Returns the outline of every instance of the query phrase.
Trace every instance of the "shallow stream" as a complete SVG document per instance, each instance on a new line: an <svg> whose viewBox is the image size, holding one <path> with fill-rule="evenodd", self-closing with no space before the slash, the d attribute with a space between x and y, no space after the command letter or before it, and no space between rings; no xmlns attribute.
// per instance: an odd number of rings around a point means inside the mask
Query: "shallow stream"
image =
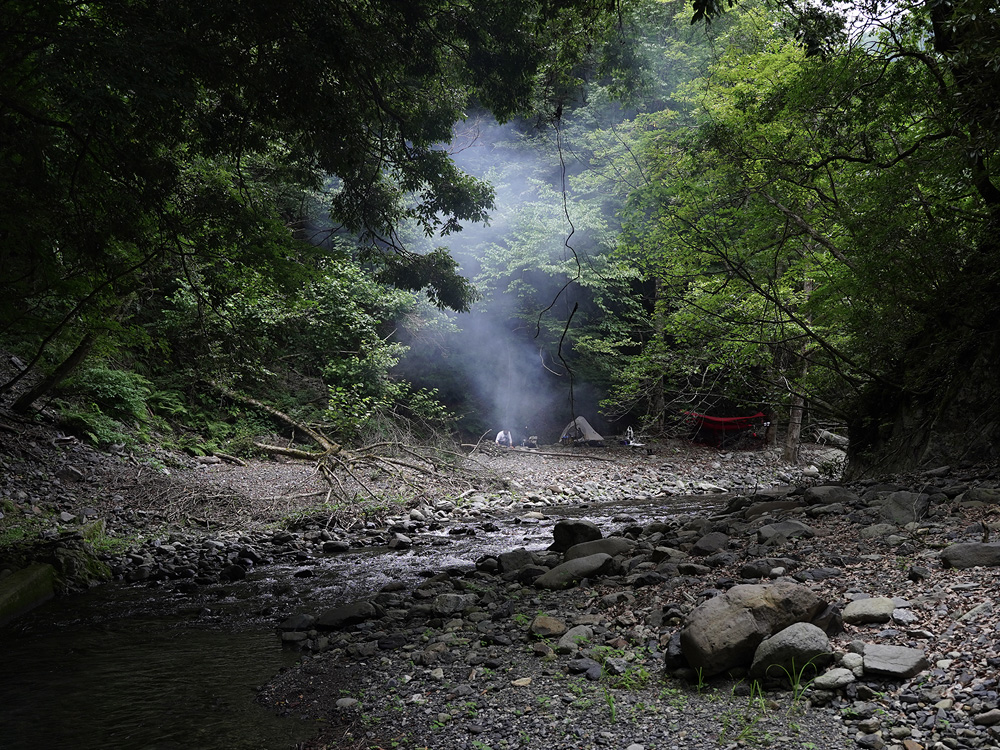
<svg viewBox="0 0 1000 750"><path fill-rule="evenodd" d="M299 578L292 575L302 566L276 565L261 567L240 583L205 587L193 596L175 594L166 587L114 584L50 602L0 631L0 750L40 750L44 748L100 750L287 750L315 734L317 728L304 722L276 716L255 702L256 689L297 659L297 652L281 648L273 627L278 620L297 610L314 613L376 591L391 580L417 581L422 573L454 568L470 569L478 557L522 547L542 550L551 540L551 526L562 516L592 519L607 533L625 525L684 514L714 512L724 501L723 495L545 509L547 520L494 517L496 531L451 535L447 527L436 534L417 535L415 547L403 552L371 547L311 561L312 577Z"/></svg>

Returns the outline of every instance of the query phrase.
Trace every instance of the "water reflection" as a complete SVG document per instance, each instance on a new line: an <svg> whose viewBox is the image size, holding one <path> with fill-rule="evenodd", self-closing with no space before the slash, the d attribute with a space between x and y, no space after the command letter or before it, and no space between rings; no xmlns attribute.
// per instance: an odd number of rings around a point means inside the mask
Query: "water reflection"
<svg viewBox="0 0 1000 750"><path fill-rule="evenodd" d="M173 622L128 619L100 624L77 624L61 632L54 630L43 633L3 633L2 671L7 673L0 682L0 747L4 750L39 750L43 748L72 748L76 750L165 750L172 748L215 750L275 750L291 748L312 734L314 728L302 722L278 717L254 702L255 690L282 667L294 663L294 654L277 649L273 631L220 632Z"/></svg>

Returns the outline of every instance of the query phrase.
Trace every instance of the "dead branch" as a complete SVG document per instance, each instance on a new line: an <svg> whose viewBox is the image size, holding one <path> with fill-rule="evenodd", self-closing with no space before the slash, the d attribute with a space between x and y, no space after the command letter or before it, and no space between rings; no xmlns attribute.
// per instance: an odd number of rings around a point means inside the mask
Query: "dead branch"
<svg viewBox="0 0 1000 750"><path fill-rule="evenodd" d="M320 452L285 447L266 444L258 442L254 442L255 447L267 453L271 454L282 455L309 461L321 459L328 454Z"/></svg>
<svg viewBox="0 0 1000 750"><path fill-rule="evenodd" d="M364 478L365 471L386 472L414 492L415 497L427 495L441 490L443 485L470 487L491 473L489 468L465 455L436 446L412 446L400 440L379 442L350 450L334 442L317 430L262 402L235 392L214 382L214 387L227 397L261 410L311 438L319 449L311 449L254 442L257 448L266 453L314 463L317 472L328 485L327 501L334 495L348 502L363 496L377 502L380 498Z"/></svg>
<svg viewBox="0 0 1000 750"><path fill-rule="evenodd" d="M221 459L230 463L232 463L242 467L246 467L247 463L239 458L225 453L215 452L215 455Z"/></svg>
<svg viewBox="0 0 1000 750"><path fill-rule="evenodd" d="M331 441L319 432L291 417L283 412L253 398L239 394L216 382L211 384L224 395L232 399L259 409L284 422L295 429L300 431L307 435L318 445L322 448L325 454L336 454L342 450L342 446Z"/></svg>

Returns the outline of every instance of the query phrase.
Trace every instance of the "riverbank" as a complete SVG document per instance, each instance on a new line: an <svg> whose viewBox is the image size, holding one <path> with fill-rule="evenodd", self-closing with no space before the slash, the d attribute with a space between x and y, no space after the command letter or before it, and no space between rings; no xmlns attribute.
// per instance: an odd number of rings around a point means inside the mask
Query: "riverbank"
<svg viewBox="0 0 1000 750"><path fill-rule="evenodd" d="M314 748L660 748L888 748L895 750L997 747L1000 741L996 675L998 622L993 599L995 569L987 567L958 568L944 564L940 553L960 542L979 543L995 524L996 474L983 467L961 470L939 467L925 475L891 481L778 489L754 496L736 495L722 512L638 523L623 512L600 530L602 538L630 542L612 566L555 592L539 585L540 577L561 563L560 556L540 548L507 570L502 556L483 556L474 569L440 571L415 587L395 583L346 607L325 608L335 602L316 602L279 624L285 642L308 647L301 665L273 680L261 694L262 703L286 714L312 719L324 726ZM697 607L738 585L790 581L808 588L830 604L841 622L830 641L838 683L805 672L795 684L769 679L761 691L746 679L745 670L702 683L677 652L676 635ZM917 673L893 676L864 668L863 654L885 645L920 657ZM541 496L521 506L523 523L550 523L566 506L540 507ZM853 613L864 600L880 611L874 615ZM559 634L578 633L576 644Z"/></svg>
<svg viewBox="0 0 1000 750"><path fill-rule="evenodd" d="M783 466L773 452L724 453L680 442L655 445L655 452L617 447L576 453L501 451L474 457L482 483L403 498L389 477L369 478L381 496L403 499L353 509L325 504L327 488L308 464L264 461L242 466L161 453L110 455L33 427L2 441L0 494L5 512L34 523L46 545L86 543L79 527L99 521L104 539L95 549L113 576L195 602L201 591L217 598L256 570L281 570L302 588L263 613L276 627L275 648L302 649L302 662L261 688L260 702L266 709L319 722L314 748L497 748L502 747L723 748L744 745L799 747L973 748L997 746L996 640L991 568L946 569L939 552L956 542L980 540L995 521L997 476L985 467L939 468L925 476L852 484L836 502L805 502L805 490L831 481L839 455L821 446L803 447L812 468ZM745 679L699 681L671 651L671 642L697 606L740 584L786 580L810 587L841 611L854 599L890 600L892 606L881 621L847 624L830 643L843 664L866 643L920 649L929 666L913 678L888 680L863 673L836 690L799 695L773 684L762 694ZM594 519L602 538L630 540L611 567L557 591L537 587L537 578L563 560L547 550L559 518ZM407 550L459 545L464 552L438 568L392 572L368 592L320 580L330 560L362 550L405 564ZM884 518L882 500L894 491L913 492L927 500L913 520ZM788 520L801 522L810 532L761 538L761 529ZM590 629L585 642L560 645L559 627ZM555 631L538 632L540 613L556 621ZM343 621L327 615L345 604L356 606ZM517 567L499 555L525 546ZM713 535L717 545L709 554L694 551ZM129 548L109 548L108 538Z"/></svg>

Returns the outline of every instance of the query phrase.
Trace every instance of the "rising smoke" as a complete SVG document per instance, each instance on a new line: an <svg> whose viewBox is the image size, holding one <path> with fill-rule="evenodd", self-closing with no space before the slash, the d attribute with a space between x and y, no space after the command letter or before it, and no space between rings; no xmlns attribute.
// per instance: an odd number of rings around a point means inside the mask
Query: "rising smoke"
<svg viewBox="0 0 1000 750"><path fill-rule="evenodd" d="M557 440L564 425L581 413L600 430L607 428L597 409L601 392L566 370L563 360L571 360L573 351L565 346L560 357L550 331L561 330L572 308L571 301L580 292L571 285L542 319L549 324L549 335L539 335L535 319L558 296L568 277L541 274L535 268L550 259L519 257L526 247L537 247L539 252L571 254L564 246L572 228L562 215L561 197L562 177L556 155L552 151L526 146L526 128L480 121L457 134L452 157L468 173L489 179L496 189L496 205L489 226L471 226L445 240L450 251L461 264L462 273L477 283L484 295L471 314L450 316L457 330L428 348L418 336L406 342L412 349L396 371L419 386L438 388L442 400L462 415L461 428L471 437L494 434L501 429L510 429L516 441L535 434L545 443ZM533 242L523 242L527 211L545 218L541 243L537 220ZM507 277L498 281L498 268L508 262ZM586 242L585 235L574 234L575 241Z"/></svg>

